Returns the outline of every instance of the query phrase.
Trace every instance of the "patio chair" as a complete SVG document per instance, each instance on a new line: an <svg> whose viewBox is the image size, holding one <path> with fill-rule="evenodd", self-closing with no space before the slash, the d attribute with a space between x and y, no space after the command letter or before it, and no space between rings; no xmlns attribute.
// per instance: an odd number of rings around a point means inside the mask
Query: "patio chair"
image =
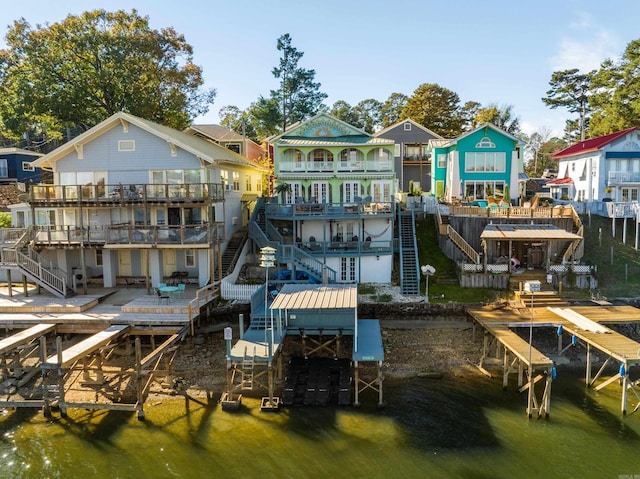
<svg viewBox="0 0 640 479"><path fill-rule="evenodd" d="M172 272L168 280L168 283L174 285L176 285L179 281L180 276L180 272L179 271L176 271Z"/></svg>
<svg viewBox="0 0 640 479"><path fill-rule="evenodd" d="M163 299L166 299L168 305L171 299L169 293L160 291L160 289L156 289L156 291L158 298L158 304L161 304Z"/></svg>
<svg viewBox="0 0 640 479"><path fill-rule="evenodd" d="M176 291L175 296L178 297L183 298L186 290L186 285L185 283L181 283L177 285L178 289L178 291Z"/></svg>
<svg viewBox="0 0 640 479"><path fill-rule="evenodd" d="M157 287L158 289L163 288L166 286L166 283L158 283Z"/></svg>

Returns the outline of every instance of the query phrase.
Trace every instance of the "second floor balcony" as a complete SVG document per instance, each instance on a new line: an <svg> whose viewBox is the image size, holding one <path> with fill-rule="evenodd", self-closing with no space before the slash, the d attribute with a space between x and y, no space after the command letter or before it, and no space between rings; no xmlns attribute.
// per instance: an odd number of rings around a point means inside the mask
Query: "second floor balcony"
<svg viewBox="0 0 640 479"><path fill-rule="evenodd" d="M174 226L142 225L102 225L86 227L74 226L38 226L33 229L33 241L36 246L64 246L143 247L149 248L167 246L198 248L204 248L224 241L224 223L219 223L204 225Z"/></svg>
<svg viewBox="0 0 640 479"><path fill-rule="evenodd" d="M222 184L210 183L196 183L194 184L141 184L53 185L35 185L31 187L27 196L27 201L34 206L76 206L80 204L111 206L121 204L154 204L197 203L216 202L224 200L224 191Z"/></svg>
<svg viewBox="0 0 640 479"><path fill-rule="evenodd" d="M609 171L607 178L607 186L630 185L640 185L640 171Z"/></svg>
<svg viewBox="0 0 640 479"><path fill-rule="evenodd" d="M329 219L353 219L360 216L365 217L371 217L376 216L389 217L393 215L394 211L394 203L390 201L384 202L366 201L362 200L351 203L329 203L299 202L290 204L274 203L269 203L265 204L267 217L271 219L302 220L307 219L320 219L324 218Z"/></svg>

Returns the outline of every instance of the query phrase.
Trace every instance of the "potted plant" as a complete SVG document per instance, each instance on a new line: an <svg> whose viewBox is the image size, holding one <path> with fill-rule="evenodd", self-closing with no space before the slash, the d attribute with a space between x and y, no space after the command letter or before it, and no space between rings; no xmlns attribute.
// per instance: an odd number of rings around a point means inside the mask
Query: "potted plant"
<svg viewBox="0 0 640 479"><path fill-rule="evenodd" d="M278 184L275 189L275 192L281 196L281 200L282 204L286 204L286 199L288 194L290 195L292 190L291 185L288 183L284 182L282 183L278 183Z"/></svg>

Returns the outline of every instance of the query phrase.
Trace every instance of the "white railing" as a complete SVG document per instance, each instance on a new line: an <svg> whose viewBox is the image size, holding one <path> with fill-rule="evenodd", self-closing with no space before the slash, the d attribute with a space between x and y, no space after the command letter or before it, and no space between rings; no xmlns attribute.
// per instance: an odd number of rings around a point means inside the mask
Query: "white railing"
<svg viewBox="0 0 640 479"><path fill-rule="evenodd" d="M228 300L244 301L249 302L252 296L261 285L245 284L235 284L227 277L221 281L221 295L223 299Z"/></svg>
<svg viewBox="0 0 640 479"><path fill-rule="evenodd" d="M469 273L482 273L484 270L484 266L481 264L465 263L460 263L460 267L462 272ZM509 272L509 264L487 264L487 272L496 274L505 273Z"/></svg>
<svg viewBox="0 0 640 479"><path fill-rule="evenodd" d="M593 266L589 265L576 265L567 264L563 265L550 265L549 272L557 274L564 274L570 270L577 274L590 274L593 270Z"/></svg>
<svg viewBox="0 0 640 479"><path fill-rule="evenodd" d="M612 185L622 183L640 183L640 172L636 171L608 171L608 185Z"/></svg>

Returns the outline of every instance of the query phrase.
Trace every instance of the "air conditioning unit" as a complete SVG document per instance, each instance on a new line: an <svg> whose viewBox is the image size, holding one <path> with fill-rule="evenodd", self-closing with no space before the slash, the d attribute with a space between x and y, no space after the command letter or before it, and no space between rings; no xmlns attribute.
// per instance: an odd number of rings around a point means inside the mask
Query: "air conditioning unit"
<svg viewBox="0 0 640 479"><path fill-rule="evenodd" d="M239 224L239 219L236 215L236 217L232 217L232 225L234 225L234 226Z"/></svg>

